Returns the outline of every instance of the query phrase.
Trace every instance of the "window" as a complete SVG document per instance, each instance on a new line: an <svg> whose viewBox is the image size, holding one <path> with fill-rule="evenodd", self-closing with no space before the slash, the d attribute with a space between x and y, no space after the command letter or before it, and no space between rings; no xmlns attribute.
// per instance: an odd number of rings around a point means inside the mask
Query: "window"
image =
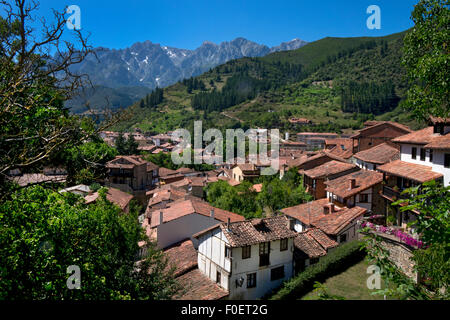
<svg viewBox="0 0 450 320"><path fill-rule="evenodd" d="M225 246L225 256L226 258L230 258L231 256L231 248L227 246Z"/></svg>
<svg viewBox="0 0 450 320"><path fill-rule="evenodd" d="M415 147L413 147L411 152L412 156L411 154L412 159L416 159L417 157L417 148Z"/></svg>
<svg viewBox="0 0 450 320"><path fill-rule="evenodd" d="M256 287L256 273L250 273L252 274L247 274L247 288L252 288Z"/></svg>
<svg viewBox="0 0 450 320"><path fill-rule="evenodd" d="M288 246L288 239L281 239L280 242L280 251L284 251L287 250Z"/></svg>
<svg viewBox="0 0 450 320"><path fill-rule="evenodd" d="M359 202L362 203L368 203L368 194L360 194L359 197Z"/></svg>
<svg viewBox="0 0 450 320"><path fill-rule="evenodd" d="M339 243L341 243L346 242L347 238L347 234L344 234L340 235L339 239Z"/></svg>
<svg viewBox="0 0 450 320"><path fill-rule="evenodd" d="M420 150L420 159L421 161L425 161L426 157L425 152L425 150L426 149L422 148Z"/></svg>
<svg viewBox="0 0 450 320"><path fill-rule="evenodd" d="M284 266L280 266L282 267L279 267L271 269L271 281L279 280L284 278Z"/></svg>
<svg viewBox="0 0 450 320"><path fill-rule="evenodd" d="M246 259L251 257L251 246L244 246L246 247L242 247L242 259Z"/></svg>
<svg viewBox="0 0 450 320"><path fill-rule="evenodd" d="M264 243L260 243L259 248L260 262L259 266L266 266L270 264L269 261L270 242L266 242Z"/></svg>
<svg viewBox="0 0 450 320"><path fill-rule="evenodd" d="M221 275L220 271L217 271L216 274L216 283L220 284L221 282Z"/></svg>
<svg viewBox="0 0 450 320"><path fill-rule="evenodd" d="M444 157L444 167L446 168L450 168L450 154L445 154Z"/></svg>
<svg viewBox="0 0 450 320"><path fill-rule="evenodd" d="M429 161L432 162L433 160L433 150L431 149L429 149Z"/></svg>

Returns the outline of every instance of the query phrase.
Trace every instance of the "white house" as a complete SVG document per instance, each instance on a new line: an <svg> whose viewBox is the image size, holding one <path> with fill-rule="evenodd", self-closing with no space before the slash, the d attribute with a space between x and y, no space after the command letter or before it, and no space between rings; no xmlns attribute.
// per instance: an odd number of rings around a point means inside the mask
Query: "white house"
<svg viewBox="0 0 450 320"><path fill-rule="evenodd" d="M244 220L244 217L228 211L213 207L206 202L199 199L192 198L187 200L180 200L167 204L168 207L163 209L157 209L148 213L146 218L143 222L143 226L146 230L149 237L155 239L159 248L165 248L185 239L192 239L196 247L197 242L192 237L193 234L222 222L226 222L229 218L232 222Z"/></svg>
<svg viewBox="0 0 450 320"><path fill-rule="evenodd" d="M293 230L290 220L285 216L277 216L271 218L257 219L221 224L202 231L193 236L199 240L198 251L198 268L203 274L229 292L228 299L254 299L262 297L273 289L279 287L283 281L293 277L293 263L294 239L298 234Z"/></svg>
<svg viewBox="0 0 450 320"><path fill-rule="evenodd" d="M401 149L400 161L425 166L429 168L422 168L422 170L430 170L441 175L444 186L450 185L450 118L446 119L430 117L430 126L426 128L394 139L393 142L399 144ZM417 169L421 169L418 165Z"/></svg>

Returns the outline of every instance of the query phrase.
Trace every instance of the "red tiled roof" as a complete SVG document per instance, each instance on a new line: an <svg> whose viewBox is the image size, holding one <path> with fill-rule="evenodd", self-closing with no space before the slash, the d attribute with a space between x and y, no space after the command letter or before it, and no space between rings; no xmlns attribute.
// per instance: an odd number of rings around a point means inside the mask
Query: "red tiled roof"
<svg viewBox="0 0 450 320"><path fill-rule="evenodd" d="M259 184L255 184L252 186L253 190L259 193L260 192L261 192L263 184L261 183Z"/></svg>
<svg viewBox="0 0 450 320"><path fill-rule="evenodd" d="M189 238L180 242L174 244L164 249L164 252L168 260L168 267L174 267L175 271L174 276L177 277L197 267L197 252L194 247L192 242Z"/></svg>
<svg viewBox="0 0 450 320"><path fill-rule="evenodd" d="M109 187L106 196L107 200L117 205L123 210L124 210L129 203L134 197L133 195L127 193L115 188L114 188ZM98 198L100 193L96 192L92 194L85 196L86 205L95 202Z"/></svg>
<svg viewBox="0 0 450 320"><path fill-rule="evenodd" d="M159 170L159 175L160 177L164 177L178 174L177 171L169 169L164 167L160 167Z"/></svg>
<svg viewBox="0 0 450 320"><path fill-rule="evenodd" d="M354 157L358 159L366 162L378 164L382 164L396 160L400 159L400 151L396 148L387 143L382 144L378 145L367 150L361 151L355 154Z"/></svg>
<svg viewBox="0 0 450 320"><path fill-rule="evenodd" d="M24 174L19 176L15 176L8 179L10 179L21 186L21 187L34 184L47 183L61 183L66 182L67 175L46 175L39 173L31 173L29 174Z"/></svg>
<svg viewBox="0 0 450 320"><path fill-rule="evenodd" d="M333 160L325 163L312 169L304 171L304 174L309 177L313 179L316 179L326 177L347 171L358 168L355 164L352 164Z"/></svg>
<svg viewBox="0 0 450 320"><path fill-rule="evenodd" d="M380 131L381 132L382 132L385 127L394 127L402 131L406 134L412 132L412 130L406 126L395 122L387 121L380 121L378 124L372 125L359 130L357 131L359 132L354 135L350 137L352 138L356 138L362 136L380 136ZM383 132L381 136L384 136ZM378 134L375 132L379 132Z"/></svg>
<svg viewBox="0 0 450 320"><path fill-rule="evenodd" d="M332 154L327 151L323 150L321 150L316 154L310 157L306 156L301 157L288 162L289 167L300 167L305 164L323 157L327 157L331 160L335 160L343 162L347 162L343 158Z"/></svg>
<svg viewBox="0 0 450 320"><path fill-rule="evenodd" d="M310 228L306 230L306 233L314 239L326 250L337 247L339 244L331 238L321 230L317 228Z"/></svg>
<svg viewBox="0 0 450 320"><path fill-rule="evenodd" d="M287 215L296 219L309 226L312 222L321 218L325 215L324 212L324 206L328 205L330 200L326 199L321 199L302 204L296 206L285 208L280 211Z"/></svg>
<svg viewBox="0 0 450 320"><path fill-rule="evenodd" d="M202 273L199 269L195 269L177 278L179 282L186 291L180 296L175 296L174 299L181 300L217 300L226 297L229 293L225 290L219 286Z"/></svg>
<svg viewBox="0 0 450 320"><path fill-rule="evenodd" d="M323 256L325 256L327 252L326 251L312 236L305 232L302 232L297 234L297 235L294 239L294 245L297 249L302 251L303 252L310 258L317 258Z"/></svg>
<svg viewBox="0 0 450 320"><path fill-rule="evenodd" d="M377 168L377 170L384 172L388 174L401 177L422 183L432 180L438 179L443 176L442 174L432 171L432 167L407 162L398 160L385 164Z"/></svg>
<svg viewBox="0 0 450 320"><path fill-rule="evenodd" d="M183 201L175 202L168 204L169 207L161 210L156 210L151 212L151 227L153 228L159 225L159 221L160 211L164 212L163 213L163 222L165 223L179 218L188 215L193 214L197 214L204 215L209 217L212 209L214 210L214 218L219 221L226 222L229 217L233 222L245 220L243 216L228 211L213 207L206 202L201 200L188 199Z"/></svg>
<svg viewBox="0 0 450 320"><path fill-rule="evenodd" d="M443 124L450 125L450 118L446 118L430 116L429 119L430 123L435 124Z"/></svg>
<svg viewBox="0 0 450 320"><path fill-rule="evenodd" d="M353 139L347 138L338 138L336 139L326 139L325 142L328 152L332 154L343 158L346 159L350 158L353 154ZM335 146L331 148L327 148L330 146Z"/></svg>
<svg viewBox="0 0 450 320"><path fill-rule="evenodd" d="M447 135L443 135L435 137L432 141L426 145L425 144L425 148L434 149L450 149L450 133L445 134Z"/></svg>
<svg viewBox="0 0 450 320"><path fill-rule="evenodd" d="M331 213L327 214L319 220L313 221L313 225L321 230L327 234L332 235L336 235L353 221L367 212L367 209L360 207L356 206L352 208L345 208L341 210Z"/></svg>
<svg viewBox="0 0 450 320"><path fill-rule="evenodd" d="M302 133L297 133L297 136L305 136L303 135L313 136L322 137L333 136L337 137L339 135L335 133L325 133L309 132L300 132Z"/></svg>
<svg viewBox="0 0 450 320"><path fill-rule="evenodd" d="M352 196L357 194L383 181L383 174L379 172L362 170L343 176L333 180L325 182L327 186L326 191L330 192L336 195L345 199ZM350 179L355 179L355 187L350 190Z"/></svg>
<svg viewBox="0 0 450 320"><path fill-rule="evenodd" d="M434 127L429 127L416 131L414 131L408 134L403 135L392 140L393 142L398 143L422 144L424 145L429 143L432 142L434 136L433 131Z"/></svg>
<svg viewBox="0 0 450 320"><path fill-rule="evenodd" d="M289 229L289 219L285 216L278 216L270 218L248 220L230 223L230 229L229 231L226 222L202 231L194 235L193 237L198 237L207 232L216 228L220 228L228 240L231 247L239 247L288 238L292 238L296 236L296 232Z"/></svg>

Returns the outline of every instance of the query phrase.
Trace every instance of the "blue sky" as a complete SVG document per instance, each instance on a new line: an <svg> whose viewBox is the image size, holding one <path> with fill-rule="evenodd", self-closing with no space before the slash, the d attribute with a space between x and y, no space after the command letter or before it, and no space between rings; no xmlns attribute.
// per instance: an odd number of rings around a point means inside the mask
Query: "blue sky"
<svg viewBox="0 0 450 320"><path fill-rule="evenodd" d="M381 36L405 30L413 26L409 16L417 0L279 0L275 1L263 0L185 0L181 1L147 0L108 1L104 0L72 0L66 3L60 0L41 0L40 14L49 15L51 8L61 8L67 5L77 4L81 10L81 24L83 31L91 33L90 42L94 47L122 48L127 47L136 42L148 40L165 45L181 48L195 49L206 40L218 43L240 37L271 46L296 38L311 42L328 36L343 37L368 36ZM369 16L366 12L367 6L374 4L381 8L381 30L369 30L366 26L366 21Z"/></svg>

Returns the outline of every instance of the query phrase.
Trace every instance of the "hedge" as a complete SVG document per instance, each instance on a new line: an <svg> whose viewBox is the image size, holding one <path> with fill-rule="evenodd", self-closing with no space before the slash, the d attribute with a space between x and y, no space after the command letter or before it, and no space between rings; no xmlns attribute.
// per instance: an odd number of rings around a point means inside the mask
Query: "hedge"
<svg viewBox="0 0 450 320"><path fill-rule="evenodd" d="M319 262L307 268L302 272L293 278L283 283L283 284L280 290L272 295L269 299L274 300L280 300L297 299L304 295L313 289L315 281L323 282L328 278L344 271L349 267L362 260L366 254L364 249L361 249L360 241L353 241L348 243L341 245L319 260Z"/></svg>

